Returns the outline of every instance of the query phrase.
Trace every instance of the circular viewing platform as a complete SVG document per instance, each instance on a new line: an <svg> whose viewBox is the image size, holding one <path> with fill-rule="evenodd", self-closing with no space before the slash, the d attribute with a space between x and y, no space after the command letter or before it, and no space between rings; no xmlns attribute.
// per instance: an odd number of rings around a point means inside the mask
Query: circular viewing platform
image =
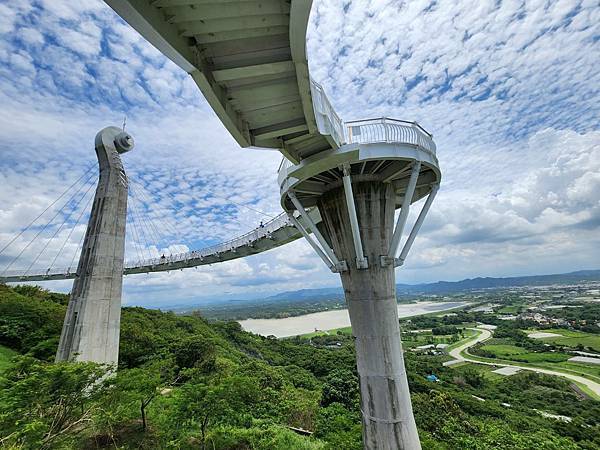
<svg viewBox="0 0 600 450"><path fill-rule="evenodd" d="M442 178L436 154L436 147L431 134L415 122L384 118L346 122L344 141L340 147L306 158L296 165L284 158L280 166L278 176L282 206L287 212L295 209L288 192L292 192L305 208L315 207L319 197L327 191L341 185L345 169L351 175L353 181L367 180L372 181L379 180L386 183L393 183L397 196L397 208L401 205L407 188L412 166L416 162L420 162L420 169L416 186L410 204L429 194Z"/></svg>

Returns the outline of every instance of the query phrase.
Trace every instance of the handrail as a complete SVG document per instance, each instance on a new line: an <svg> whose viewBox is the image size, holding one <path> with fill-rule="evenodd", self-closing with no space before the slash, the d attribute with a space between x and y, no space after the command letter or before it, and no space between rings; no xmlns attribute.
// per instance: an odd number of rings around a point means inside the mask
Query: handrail
<svg viewBox="0 0 600 450"><path fill-rule="evenodd" d="M163 257L128 262L124 265L126 269L172 263L192 259L202 258L228 251L233 251L238 247L245 245L251 244L259 239L267 237L277 230L286 226L291 226L289 219L285 213L282 213L264 224L249 232L230 240L197 250Z"/></svg>
<svg viewBox="0 0 600 450"><path fill-rule="evenodd" d="M431 135L417 123L387 118L381 118L346 122L347 130L347 135L346 139L348 143L354 143L363 144L383 142L409 144L421 147L435 155L436 151L436 147Z"/></svg>
<svg viewBox="0 0 600 450"><path fill-rule="evenodd" d="M310 81L310 85L314 111L318 130L323 135L327 135L331 136L333 140L338 147L345 143L344 123L336 113L327 96L322 86L312 79Z"/></svg>
<svg viewBox="0 0 600 450"><path fill-rule="evenodd" d="M433 134L429 132L424 128L416 121L408 121L404 120L385 117L379 117L381 118L363 119L348 121L344 122L346 126L351 124L364 123L372 122L384 120L387 122L393 122L406 124L415 126L430 137L433 138Z"/></svg>
<svg viewBox="0 0 600 450"><path fill-rule="evenodd" d="M130 270L143 267L157 266L195 259L200 259L229 251L234 251L239 247L248 245L253 243L260 239L269 238L275 231L292 225L286 213L282 213L253 230L235 238L197 250L161 257L126 262L124 266L124 270ZM64 277L73 278L76 273L76 268L69 267L52 269L40 274L23 275L23 270L14 270L5 272L0 278L17 278L63 279Z"/></svg>
<svg viewBox="0 0 600 450"><path fill-rule="evenodd" d="M432 134L428 132L416 122L382 117L382 118L358 120L344 122L345 130L345 142L349 144L364 144L385 142L407 144L418 146L435 155L436 151L436 146L432 138ZM280 184L287 176L287 170L295 164L283 156L278 171L278 180Z"/></svg>

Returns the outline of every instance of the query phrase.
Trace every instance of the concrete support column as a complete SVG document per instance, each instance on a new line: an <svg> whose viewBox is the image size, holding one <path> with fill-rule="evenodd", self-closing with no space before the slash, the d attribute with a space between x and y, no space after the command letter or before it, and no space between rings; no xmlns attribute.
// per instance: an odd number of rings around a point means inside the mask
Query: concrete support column
<svg viewBox="0 0 600 450"><path fill-rule="evenodd" d="M119 128L109 126L97 134L95 142L95 148L99 164L100 174L90 217L61 335L56 361L74 360L91 361L116 365L118 361L120 329L121 300L128 187L127 180L119 154L133 149L133 139Z"/></svg>
<svg viewBox="0 0 600 450"><path fill-rule="evenodd" d="M340 274L348 308L355 342L357 365L360 382L364 448L371 450L421 449L413 413L401 345L395 289L395 273L392 265L381 267L380 256L387 255L393 233L395 202L395 195L391 184L377 181L353 182L354 198L364 253L368 260L368 269L357 269L353 239L343 186L324 193L318 204L327 235L338 258L347 262L349 270Z"/></svg>

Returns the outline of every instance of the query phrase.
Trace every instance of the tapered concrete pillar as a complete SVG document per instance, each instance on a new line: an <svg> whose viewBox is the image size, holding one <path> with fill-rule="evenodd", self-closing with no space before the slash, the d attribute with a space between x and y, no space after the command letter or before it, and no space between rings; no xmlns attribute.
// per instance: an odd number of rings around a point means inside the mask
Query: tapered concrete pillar
<svg viewBox="0 0 600 450"><path fill-rule="evenodd" d="M340 273L350 317L355 342L357 365L360 382L364 449L375 450L421 449L420 443L413 415L400 337L395 287L395 274L393 265L381 266L380 255L387 255L394 227L395 194L392 184L379 181L363 181L352 184L354 199L364 254L368 261L368 269L358 269L351 225L343 185L323 194L318 204L326 236L330 242L336 255L347 262L348 270Z"/></svg>
<svg viewBox="0 0 600 450"><path fill-rule="evenodd" d="M98 133L95 140L95 148L98 159L100 172L99 180L88 225L63 327L55 361L75 360L117 364L119 347L121 301L128 188L126 176L119 154L133 149L133 140L130 135L115 127L108 127Z"/></svg>

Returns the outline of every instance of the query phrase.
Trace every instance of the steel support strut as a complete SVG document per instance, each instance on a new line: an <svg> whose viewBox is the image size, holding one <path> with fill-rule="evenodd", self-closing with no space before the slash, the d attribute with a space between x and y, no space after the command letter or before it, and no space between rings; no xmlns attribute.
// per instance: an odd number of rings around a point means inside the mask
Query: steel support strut
<svg viewBox="0 0 600 450"><path fill-rule="evenodd" d="M407 240L404 245L400 255L396 261L395 266L399 266L403 265L405 259L412 246L416 237L432 203L437 193L439 188L439 184L435 184L426 200L416 221Z"/></svg>
<svg viewBox="0 0 600 450"><path fill-rule="evenodd" d="M396 225L388 253L388 258L396 258L400 242L408 216L410 206L418 179L421 166L421 161L416 161L413 165L408 185L406 190L398 219Z"/></svg>
<svg viewBox="0 0 600 450"><path fill-rule="evenodd" d="M368 262L364 255L357 215L355 206L350 173L350 166L346 163L343 167L343 181L345 197L349 216L353 239L353 242L356 254L356 265L358 269L368 269Z"/></svg>
<svg viewBox="0 0 600 450"><path fill-rule="evenodd" d="M332 272L336 272L337 270L334 263L331 261L319 246L311 237L310 235L305 229L293 215L292 213L288 213L288 216L293 225L299 230L302 235L313 249L323 261L329 268Z"/></svg>
<svg viewBox="0 0 600 450"><path fill-rule="evenodd" d="M316 225L300 202L293 191L288 192L288 196L300 214L307 224L310 232L311 231L321 246L323 251L327 256L327 257L333 264L337 271L345 270L345 262L340 262L318 229ZM306 233L307 229L303 231L303 228L295 218L291 219L302 234ZM296 224L300 225L299 229Z"/></svg>

